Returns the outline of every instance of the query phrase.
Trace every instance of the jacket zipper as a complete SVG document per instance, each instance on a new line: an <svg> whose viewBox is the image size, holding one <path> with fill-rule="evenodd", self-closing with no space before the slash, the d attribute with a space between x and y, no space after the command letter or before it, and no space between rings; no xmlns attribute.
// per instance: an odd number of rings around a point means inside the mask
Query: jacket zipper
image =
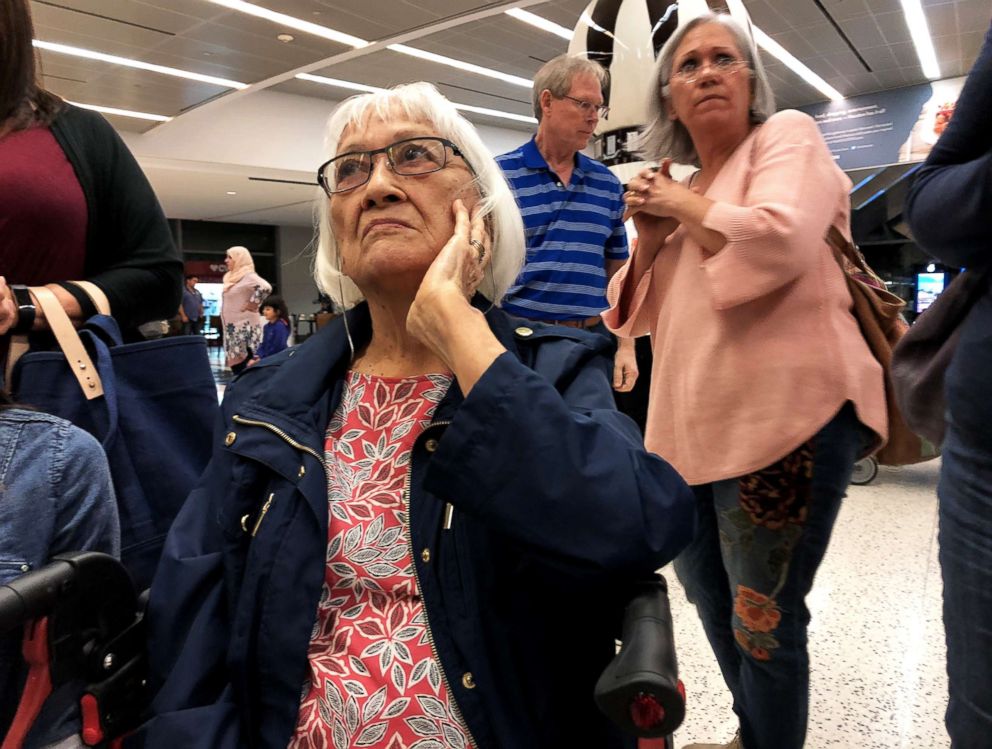
<svg viewBox="0 0 992 749"><path fill-rule="evenodd" d="M410 499L410 489L412 470L412 459L406 473L403 491L403 496L407 511L408 544L413 572L417 588L421 593L421 600L424 610L425 629L432 653L446 688L456 720L467 736L470 746L476 749L480 748L465 720L440 659L431 627L419 574L417 569L412 530L412 511ZM431 423L427 428L450 424L450 421Z"/></svg>
<svg viewBox="0 0 992 749"><path fill-rule="evenodd" d="M269 510L274 498L274 493L271 493L263 505L254 525L251 532L253 539L256 535L266 514Z"/></svg>
<svg viewBox="0 0 992 749"><path fill-rule="evenodd" d="M293 439L283 430L269 423L256 420L246 419L236 414L232 418L234 422L244 425L260 426L269 430L295 448L315 457L326 470L326 466L323 457L315 451ZM253 538L257 535L263 520L270 508L274 499L274 493L271 493L263 505L250 533ZM242 520L242 527L247 530L248 514Z"/></svg>
<svg viewBox="0 0 992 749"><path fill-rule="evenodd" d="M234 422L245 425L251 425L263 427L274 433L296 449L303 451L317 459L326 471L326 466L323 456L311 448L295 440L291 437L283 430L270 423L245 418L236 414L232 417Z"/></svg>

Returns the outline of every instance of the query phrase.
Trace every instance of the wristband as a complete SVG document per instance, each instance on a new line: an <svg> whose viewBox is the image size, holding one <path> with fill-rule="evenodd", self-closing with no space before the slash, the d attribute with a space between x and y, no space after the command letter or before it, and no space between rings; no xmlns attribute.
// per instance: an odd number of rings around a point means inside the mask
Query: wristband
<svg viewBox="0 0 992 749"><path fill-rule="evenodd" d="M30 291L26 285L17 284L9 286L12 292L18 308L18 321L16 326L10 331L14 334L21 335L26 335L30 333L33 327L36 316L36 307L32 299Z"/></svg>

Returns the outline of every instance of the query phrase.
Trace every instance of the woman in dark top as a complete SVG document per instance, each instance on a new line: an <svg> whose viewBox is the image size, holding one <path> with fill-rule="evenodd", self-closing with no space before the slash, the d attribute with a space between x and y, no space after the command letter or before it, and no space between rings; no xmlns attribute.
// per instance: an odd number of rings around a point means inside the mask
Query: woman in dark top
<svg viewBox="0 0 992 749"><path fill-rule="evenodd" d="M992 292L987 288L966 317L955 354L946 376L947 424L939 489L939 530L950 697L945 722L954 747L987 746L992 732L992 634L988 623L992 617L992 378ZM907 212L916 240L924 249L948 264L983 271L988 285L992 266L992 126L992 27L959 98L953 118L916 178L908 199Z"/></svg>
<svg viewBox="0 0 992 749"><path fill-rule="evenodd" d="M181 300L182 262L157 199L136 161L110 125L99 114L71 106L39 86L32 43L33 29L27 0L6 0L0 4L0 276L0 336L12 329L22 332L47 329L42 310L36 309L31 323L32 298L26 290L11 290L12 285L57 284L52 288L69 315L77 324L96 311L84 293L66 281L85 279L93 282L107 294L113 315L124 329L173 315Z"/></svg>

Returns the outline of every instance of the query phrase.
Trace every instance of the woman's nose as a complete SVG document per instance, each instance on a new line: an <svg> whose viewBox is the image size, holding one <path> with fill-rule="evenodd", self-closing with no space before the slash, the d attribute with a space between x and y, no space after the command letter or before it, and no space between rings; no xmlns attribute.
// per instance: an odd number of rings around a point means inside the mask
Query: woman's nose
<svg viewBox="0 0 992 749"><path fill-rule="evenodd" d="M362 202L367 208L383 202L394 202L401 199L402 192L397 183L398 178L391 166L385 153L374 155L371 163L369 179L364 188L366 192Z"/></svg>

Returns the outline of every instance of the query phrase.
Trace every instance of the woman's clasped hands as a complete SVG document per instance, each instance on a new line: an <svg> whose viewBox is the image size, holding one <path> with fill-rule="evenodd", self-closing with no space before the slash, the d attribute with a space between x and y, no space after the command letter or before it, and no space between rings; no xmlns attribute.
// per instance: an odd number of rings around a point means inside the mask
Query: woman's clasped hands
<svg viewBox="0 0 992 749"><path fill-rule="evenodd" d="M680 200L684 198L685 188L673 179L670 172L672 159L664 159L659 167L644 169L628 183L628 189L624 196L624 202L627 207L626 218L639 214L646 214L659 218L673 218Z"/></svg>

